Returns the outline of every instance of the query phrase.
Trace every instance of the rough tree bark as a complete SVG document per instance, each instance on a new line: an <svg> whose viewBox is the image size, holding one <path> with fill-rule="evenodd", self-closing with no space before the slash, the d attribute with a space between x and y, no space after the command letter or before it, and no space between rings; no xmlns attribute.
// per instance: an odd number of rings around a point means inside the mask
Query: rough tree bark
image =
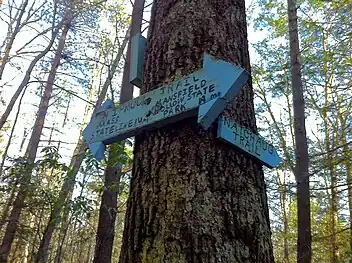
<svg viewBox="0 0 352 263"><path fill-rule="evenodd" d="M115 231L115 224L117 212L117 203L119 191L118 185L120 184L121 176L121 167L116 165L116 149L114 152L114 148L120 147L118 144L111 145L109 151L108 164L104 176L105 179L104 184L104 190L101 202L95 248L94 263L107 263L111 262ZM133 86L129 81L129 75L130 71L129 69L131 46L131 42L129 41L127 53L127 58L125 62L120 95L120 104L133 99ZM144 5L145 1L143 0L136 0L133 5L131 25L130 39L135 35L141 31L141 27L143 16ZM124 147L123 142L122 147Z"/></svg>
<svg viewBox="0 0 352 263"><path fill-rule="evenodd" d="M299 43L297 19L297 11L296 0L288 0L288 11L289 33L291 67L292 89L293 102L294 122L295 148L296 161L295 174L297 185L297 202L298 224L297 257L297 262L302 263L307 263L311 262L311 231L310 208L309 170L309 165L308 148L305 123L305 104L303 94L303 88L301 74L301 67L299 59L300 50Z"/></svg>
<svg viewBox="0 0 352 263"><path fill-rule="evenodd" d="M123 241L119 263L160 262L228 262L274 262L270 237L269 217L263 172L260 164L236 149L223 143L216 139L216 124L206 131L198 127L196 118L189 118L182 121L136 137L133 174L127 208ZM145 62L143 90L148 91L172 80L175 75L186 75L202 67L203 52L207 52L217 57L244 67L250 72L244 0L196 0L192 1L170 0L155 0L152 15ZM240 93L224 113L254 132L256 128L252 87L249 83L243 87Z"/></svg>
<svg viewBox="0 0 352 263"><path fill-rule="evenodd" d="M44 92L40 102L39 107L30 140L26 150L25 156L29 164L34 163L36 156L38 147L48 108L53 89L54 81L60 62L61 54L64 48L67 34L73 18L71 15L68 15L65 20L59 42L48 77ZM17 231L21 214L24 207L27 194L27 188L31 178L31 171L29 171L23 175L19 183L19 190L15 199L11 213L9 217L9 221L0 248L0 262L6 262L10 250Z"/></svg>

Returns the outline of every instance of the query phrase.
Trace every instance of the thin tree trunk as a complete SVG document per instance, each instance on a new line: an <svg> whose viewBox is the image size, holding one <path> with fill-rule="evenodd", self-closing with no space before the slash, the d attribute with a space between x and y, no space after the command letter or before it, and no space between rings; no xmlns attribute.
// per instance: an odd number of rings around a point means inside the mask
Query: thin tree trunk
<svg viewBox="0 0 352 263"><path fill-rule="evenodd" d="M27 148L25 156L26 156L28 164L31 165L35 160L38 147L48 108L50 99L52 95L53 86L55 78L60 62L61 54L64 48L68 31L72 20L72 16L68 16L64 24L58 46L55 55L51 69L49 73L46 86L39 107L33 130ZM7 226L4 238L0 247L0 262L6 262L10 250L17 231L22 210L25 204L25 200L27 195L27 188L31 178L31 170L22 176L18 193L14 202L13 208L10 215L9 222Z"/></svg>
<svg viewBox="0 0 352 263"><path fill-rule="evenodd" d="M338 249L336 240L337 224L337 210L338 208L337 203L338 203L337 196L337 189L336 187L337 183L337 179L336 175L335 168L332 164L329 168L330 172L331 182L331 196L330 221L331 225L330 226L331 235L330 236L331 258L331 263L337 263L338 261L338 257L337 253Z"/></svg>
<svg viewBox="0 0 352 263"><path fill-rule="evenodd" d="M121 168L116 163L116 150L118 150L113 148L116 148L120 146L116 144L110 147L109 155L108 166L105 171L104 178L104 189L102 197L101 204L99 212L99 218L96 239L95 254L93 263L107 263L111 262L114 241L115 231L115 223L117 212L117 201L118 197L120 180L121 176Z"/></svg>
<svg viewBox="0 0 352 263"><path fill-rule="evenodd" d="M16 193L17 183L14 183L11 190L9 199L8 200L3 211L0 221L0 232L2 232L2 229L6 222L6 219L8 215L8 213L12 204L14 200L15 195Z"/></svg>
<svg viewBox="0 0 352 263"><path fill-rule="evenodd" d="M329 71L329 61L328 54L331 54L328 45L329 33L324 31L322 43L324 55L324 68L323 66L325 82L324 93L324 106L322 116L323 116L325 136L325 150L327 154L326 157L326 163L330 178L331 184L330 217L330 261L334 263L338 262L338 256L337 254L338 248L336 240L337 225L338 211L337 212L338 207L337 182L337 178L335 166L333 162L335 156L332 150L335 148L335 138L340 135L335 132L331 133L331 127L329 118L330 98L333 93L331 89L331 80L332 76L330 76ZM338 126L338 123L335 125Z"/></svg>
<svg viewBox="0 0 352 263"><path fill-rule="evenodd" d="M351 252L352 250L352 164L350 159L347 155L346 158L345 163L347 179L348 187L348 198L349 216L349 220L350 229L349 242ZM347 145L346 138L345 136L345 141L343 142L346 146L344 148L344 152L349 154L350 150Z"/></svg>
<svg viewBox="0 0 352 263"><path fill-rule="evenodd" d="M349 219L350 233L349 237L349 241L350 251L352 251L352 163L349 155L350 151L347 141L348 141L348 130L349 124L348 126L347 121L349 116L344 116L339 109L338 112L339 120L341 124L341 144L345 146L343 146L343 150L344 156L343 154L345 168L346 170L346 180L348 187L348 199ZM351 102L348 108L349 110L352 106Z"/></svg>
<svg viewBox="0 0 352 263"><path fill-rule="evenodd" d="M274 262L270 233L269 216L263 172L260 164L234 147L224 144L217 139L215 125L206 131L200 128L195 118L189 118L139 136L135 139L134 162L130 192L128 201L120 263L159 262L176 262L180 263L193 262L221 262L225 263L242 262ZM209 52L217 57L244 67L250 70L244 0L196 0L192 1L158 0L154 2L150 28L150 36L147 47L142 90L149 91L168 81L178 73L186 75L202 67L203 52ZM252 88L250 83L244 87L225 113L236 121L255 132L256 128Z"/></svg>
<svg viewBox="0 0 352 263"><path fill-rule="evenodd" d="M287 212L286 208L287 188L286 184L286 180L284 177L283 183L281 179L282 174L281 174L278 169L277 173L277 177L280 199L280 204L281 208L283 225L284 243L284 249L283 262L285 263L289 263L289 242L288 238L289 230L289 225Z"/></svg>
<svg viewBox="0 0 352 263"><path fill-rule="evenodd" d="M286 183L284 179L284 182L282 183L281 184L280 175L278 172L278 177L280 181L280 191L281 207L283 215L283 219L284 233L284 263L289 263L289 242L288 238L289 230L289 225L287 212L286 208L286 204L287 186L284 184Z"/></svg>
<svg viewBox="0 0 352 263"><path fill-rule="evenodd" d="M300 50L299 45L297 17L297 11L296 0L288 0L288 11L289 31L290 47L291 69L292 84L293 106L294 118L295 150L296 160L295 175L297 183L297 202L298 224L297 257L297 262L302 263L310 263L312 254L311 249L311 232L310 209L309 171L308 145L307 140L305 122L305 104L303 94L303 88L301 74L301 67L299 59Z"/></svg>
<svg viewBox="0 0 352 263"><path fill-rule="evenodd" d="M131 41L129 41L127 50L126 59L124 67L122 84L121 88L120 97L120 103L122 103L131 100L133 97L133 86L129 81L130 74L131 50ZM141 27L143 19L143 15L145 0L135 0L134 3L132 12L131 27L130 35L129 40L130 40L136 35L141 32Z"/></svg>
<svg viewBox="0 0 352 263"><path fill-rule="evenodd" d="M11 144L11 142L13 135L18 119L19 113L20 113L20 109L25 92L25 90L24 90L20 99L17 112L16 115L12 128L7 145L4 152L3 157L0 168L0 175L1 177L8 150ZM2 232L2 228L4 225L6 221L6 219L12 203L13 203L16 191L17 185L17 183L15 182L11 191L11 193L9 199L3 212L2 216L0 220L0 232Z"/></svg>
<svg viewBox="0 0 352 263"><path fill-rule="evenodd" d="M78 249L76 245L79 242L76 240L74 240L74 235L71 235L71 241L69 247L70 247L72 252L71 257L71 261L72 263L76 262L74 260L76 252ZM87 174L84 174L82 180L81 189L79 197L82 197L83 195L84 187L85 187L88 180L88 178ZM82 222L76 219L75 218L74 227L73 225L73 230L72 232L74 233L80 229L81 228L81 224ZM77 224L78 222L78 226L77 228Z"/></svg>
<svg viewBox="0 0 352 263"><path fill-rule="evenodd" d="M16 126L18 119L23 98L26 91L27 85L23 92L19 102L18 107L14 121L13 125L12 126L9 138L3 154L2 159L0 166L0 178L1 178L3 170L4 165L6 160L8 151L11 145L11 143ZM1 232L1 228L0 226L0 230Z"/></svg>
<svg viewBox="0 0 352 263"><path fill-rule="evenodd" d="M87 256L85 263L89 263L90 261L91 254L92 244L89 244L89 246Z"/></svg>
<svg viewBox="0 0 352 263"><path fill-rule="evenodd" d="M75 148L71 162L70 166L72 173L68 173L65 179L66 180L73 180L72 185L73 183L73 187L68 193L66 201L71 199L75 182L75 177L78 172L79 166L74 165L75 163L79 163L75 160L78 158L82 158L82 163L84 156L85 150L87 149L87 145L84 145L84 141L80 138ZM55 257L54 262L59 263L62 261L62 253L65 240L71 219L69 219L69 210L67 206L63 206L63 214L61 222L61 226L59 236L58 246ZM94 91L94 87L98 72L97 74L95 71L99 72L98 62L92 72L93 77L92 77L90 93L89 94L89 101L92 101ZM85 123L89 112L89 105L87 104L84 113L83 123ZM61 189L60 194L63 192L63 189L66 189L65 181Z"/></svg>
<svg viewBox="0 0 352 263"><path fill-rule="evenodd" d="M72 22L73 18L72 14L69 13L67 16L67 21L64 26L61 36L60 43L55 55L54 63L53 71L49 74L48 83L47 87L50 86L50 99L51 95L52 89L56 72L60 62L61 55L65 45L66 37ZM47 253L49 245L45 238L42 238L41 241L39 248L37 252L35 262L46 262L47 258ZM55 219L50 216L48 221L55 221ZM46 110L47 112L48 105L47 103L46 106ZM46 101L49 102L49 100Z"/></svg>
<svg viewBox="0 0 352 263"><path fill-rule="evenodd" d="M328 116L328 108L329 103L328 96L330 89L326 87L325 94L325 107L323 115L324 116L325 136L325 150L327 154L326 157L326 163L330 179L331 198L330 199L330 227L329 225L330 231L330 262L334 263L338 262L338 257L337 253L338 249L336 240L337 224L338 195L337 194L337 177L335 167L333 161L334 157L332 150L330 150L335 148L335 142L334 144L335 139L330 137L330 128ZM331 145L331 139L333 143Z"/></svg>
<svg viewBox="0 0 352 263"><path fill-rule="evenodd" d="M117 204L119 192L119 187L121 176L121 168L117 163L118 159L116 152L120 146L117 143L110 146L109 151L108 164L104 174L104 189L101 202L99 213L98 227L97 229L95 251L93 263L107 263L111 262L115 233L115 224L117 213ZM123 150L123 143L122 148L120 151Z"/></svg>
<svg viewBox="0 0 352 263"><path fill-rule="evenodd" d="M16 241L15 247L12 252L12 256L11 254L9 262L15 262L16 258L18 258L18 257L17 253L21 245L22 244L18 241L17 243Z"/></svg>
<svg viewBox="0 0 352 263"><path fill-rule="evenodd" d="M71 252L70 262L73 263L74 263L74 258L76 250L74 245L73 247L74 240L74 236L72 234L71 237L70 243L69 247ZM75 233L76 229L77 220L76 222L75 220L73 227L72 232Z"/></svg>
<svg viewBox="0 0 352 263"><path fill-rule="evenodd" d="M118 143L110 146L107 169L106 167L104 178L105 178L104 185L104 190L100 208L95 250L94 263L107 263L111 262L114 241L115 229L115 224L117 212L117 203L121 173L121 168L116 163L118 159L116 151L120 146ZM120 103L133 99L133 85L129 83L129 68L130 60L131 42L129 42L124 69L120 95ZM131 30L129 40L135 35L140 32L143 16L144 4L145 0L136 0L134 3L132 14ZM122 142L122 149L119 150L124 151L124 143Z"/></svg>
<svg viewBox="0 0 352 263"><path fill-rule="evenodd" d="M1 61L0 68L0 81L2 78L2 76L6 65L8 61L11 49L17 34L19 33L22 18L28 4L28 0L24 0L20 7L19 15L16 19L16 24L14 29L6 45L3 57L0 57L0 63Z"/></svg>
<svg viewBox="0 0 352 263"><path fill-rule="evenodd" d="M57 28L57 29L53 31L52 36L49 43L47 47L32 60L29 66L21 83L15 92L5 110L0 119L0 130L2 129L8 118L18 98L25 87L27 86L31 76L31 74L34 68L38 62L40 60L49 52L55 40L59 30L59 28Z"/></svg>
<svg viewBox="0 0 352 263"><path fill-rule="evenodd" d="M26 138L27 138L28 132L27 128L24 128L23 135L20 146L19 153L23 153L22 152Z"/></svg>
<svg viewBox="0 0 352 263"><path fill-rule="evenodd" d="M72 218L73 217L69 218L69 209L65 208L61 223L62 221L62 225L60 231L59 238L58 243L59 241L58 249L57 249L54 261L54 263L61 263L62 261L63 249L64 243L67 235L68 229Z"/></svg>
<svg viewBox="0 0 352 263"><path fill-rule="evenodd" d="M286 209L285 207L283 211L284 212L283 216L284 220L284 261L285 263L289 263L289 240L288 242L289 228L288 219Z"/></svg>
<svg viewBox="0 0 352 263"><path fill-rule="evenodd" d="M62 187L60 191L60 195L66 190L70 184L73 187L67 190L68 195L67 196L66 201L71 200L74 187L75 183L75 179L79 169L80 164L83 160L87 146L82 138L80 138L75 148L72 159L71 158L70 169L71 173L67 173ZM63 206L63 215L61 221L60 219L61 224L59 238L59 244L56 253L54 261L55 263L59 263L62 261L63 249L68 230L71 220L69 217L70 212L67 206ZM94 77L91 84L91 88L89 97L89 101L92 101L93 94L94 89L93 89L95 81L95 77ZM84 119L84 124L89 111L89 106L87 105L85 110ZM96 67L95 70L100 71ZM93 71L93 77L94 76L94 70Z"/></svg>
<svg viewBox="0 0 352 263"><path fill-rule="evenodd" d="M61 212L64 205L74 188L75 180L77 174L82 162L84 158L84 154L80 154L86 150L87 144L80 138L78 145L76 147L73 158L70 165L71 169L67 175L62 186L60 193L59 200L54 206L52 211L41 241L41 244L38 250L38 256L36 262L45 262L52 235L58 223L61 219ZM125 38L113 62L107 78L104 84L95 107L95 110L99 108L106 96L107 91L111 83L111 81L115 73L124 50L127 44L128 40L129 30L126 34Z"/></svg>
<svg viewBox="0 0 352 263"><path fill-rule="evenodd" d="M31 241L29 241L30 238L25 240L25 254L22 258L22 262L20 263L24 263L31 262L33 249L32 249L34 245L35 247L36 241L36 235L39 230L40 224L40 220L39 223L39 227L37 225L36 233L31 239ZM30 220L29 226L30 228L34 228L36 223L36 215L30 215ZM43 215L44 209L42 208L40 211L40 219ZM31 245L31 249L30 247Z"/></svg>
<svg viewBox="0 0 352 263"><path fill-rule="evenodd" d="M40 221L36 222L36 231L33 238L31 250L30 257L30 262L33 262L35 253L36 251L37 243L38 245L37 241L40 237L41 227L42 218L44 213L44 208L42 208L40 213L39 220Z"/></svg>

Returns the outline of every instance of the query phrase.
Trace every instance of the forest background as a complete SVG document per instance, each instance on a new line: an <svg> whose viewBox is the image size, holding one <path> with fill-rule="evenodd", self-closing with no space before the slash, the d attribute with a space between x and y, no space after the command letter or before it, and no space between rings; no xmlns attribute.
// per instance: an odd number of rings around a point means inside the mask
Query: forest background
<svg viewBox="0 0 352 263"><path fill-rule="evenodd" d="M101 199L104 188L104 170L109 163L106 158L101 164L94 160L80 136L95 108L108 98L118 103L128 46L132 8L131 1L61 0L38 1L30 0L4 0L0 7L0 163L0 239L5 238L5 230L15 201L25 193L19 224L9 254L9 262L32 262L46 248L49 262L90 262L94 257ZM352 4L350 0L337 1L303 0L298 2L299 32L301 44L301 57L309 148L311 190L312 248L314 262L348 262L352 257L352 135L351 131L352 105ZM254 84L257 122L261 133L277 147L283 161L278 168L265 170L273 243L276 262L296 262L297 221L296 216L296 183L293 173L295 163L294 152L293 117L286 1L266 0L248 0L246 4L253 84ZM122 167L122 177L110 188L118 193L114 243L111 261L118 262L130 178L133 143L131 138L108 152ZM145 1L142 30L146 37L152 1ZM48 233L48 226L53 236L43 243L43 233ZM23 173L28 175L24 184ZM136 87L133 95L139 96ZM26 153L32 160L23 158Z"/></svg>

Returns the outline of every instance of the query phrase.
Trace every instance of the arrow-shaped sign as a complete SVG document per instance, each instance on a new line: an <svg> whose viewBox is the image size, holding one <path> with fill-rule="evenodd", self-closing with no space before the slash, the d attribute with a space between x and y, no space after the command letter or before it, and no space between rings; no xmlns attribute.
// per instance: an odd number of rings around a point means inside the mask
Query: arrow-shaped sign
<svg viewBox="0 0 352 263"><path fill-rule="evenodd" d="M221 92L221 96L215 100L213 100L200 106L199 110L198 119L198 123L205 129L209 128L210 126L221 113L225 110L227 103L231 101L238 93L242 87L247 81L249 76L249 73L243 69L222 60L218 60L211 56L205 54L203 63L204 65L204 71L206 75L212 78L216 79L216 83L217 87Z"/></svg>
<svg viewBox="0 0 352 263"><path fill-rule="evenodd" d="M267 166L267 167L272 168L278 165L281 160L276 150L273 145L267 142L263 137L252 132L245 128L240 126L231 120L223 116L220 116L219 120L217 137L222 140L235 146L248 153Z"/></svg>
<svg viewBox="0 0 352 263"><path fill-rule="evenodd" d="M98 156L99 161L102 159L105 151L105 145L100 142L97 142L90 144L89 147L94 157ZM105 111L114 107L114 104L112 100L109 99L103 103L93 114L92 120L94 117L94 116L104 112ZM83 131L83 135L84 137L84 133Z"/></svg>
<svg viewBox="0 0 352 263"><path fill-rule="evenodd" d="M203 69L202 69L172 83L151 91L123 104L116 108L101 111L93 117L83 134L93 153L98 160L102 159L105 149L105 145L136 135L144 131L149 130L173 123L185 118L197 115L199 108L198 118L198 122L205 128L209 127L214 120L222 113L226 106L226 102L233 98L248 79L249 73L243 69L227 62L216 60L205 53L204 58Z"/></svg>

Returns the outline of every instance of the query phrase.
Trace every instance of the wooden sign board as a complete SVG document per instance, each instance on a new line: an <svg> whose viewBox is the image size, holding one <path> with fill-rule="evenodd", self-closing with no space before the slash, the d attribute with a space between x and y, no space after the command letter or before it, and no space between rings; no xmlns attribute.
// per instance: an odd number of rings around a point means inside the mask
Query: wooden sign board
<svg viewBox="0 0 352 263"><path fill-rule="evenodd" d="M261 136L256 134L245 128L240 126L233 121L223 116L219 117L218 132L218 138L224 141L233 145L254 157L269 168L273 168L279 164L281 160L276 150L273 145L269 143Z"/></svg>
<svg viewBox="0 0 352 263"><path fill-rule="evenodd" d="M144 131L154 129L180 120L192 116L198 116L198 122L203 128L207 129L224 110L228 101L232 100L248 79L249 73L243 69L225 61L215 59L205 53L202 69L178 80L151 91L120 105L116 108L104 109L94 116L89 124L83 133L84 137L96 158L101 159L107 145L126 138L139 134Z"/></svg>

